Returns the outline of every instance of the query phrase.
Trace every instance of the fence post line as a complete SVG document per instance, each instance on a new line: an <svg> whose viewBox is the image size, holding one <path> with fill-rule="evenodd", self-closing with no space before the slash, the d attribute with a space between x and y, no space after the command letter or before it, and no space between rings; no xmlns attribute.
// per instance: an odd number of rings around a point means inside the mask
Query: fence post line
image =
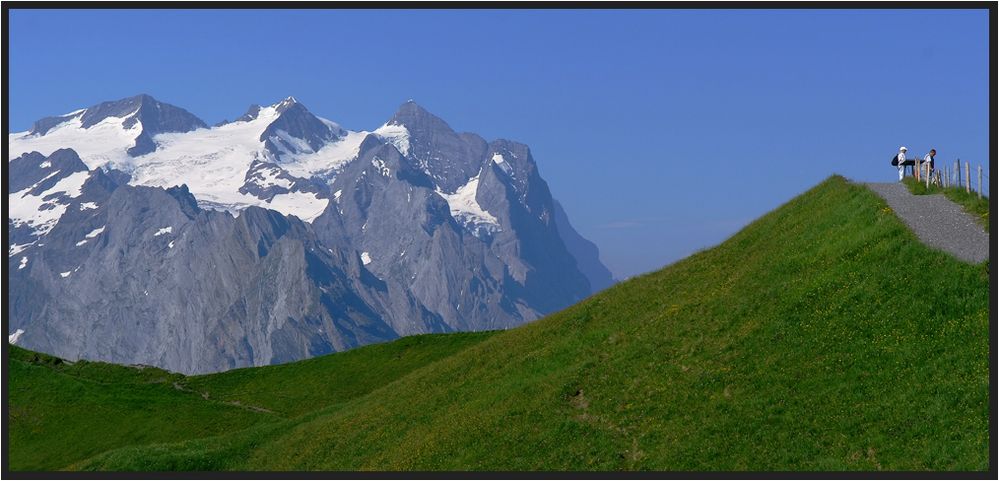
<svg viewBox="0 0 999 481"><path fill-rule="evenodd" d="M978 171L978 198L981 199L983 194L982 193L982 178L983 172L981 164L977 167Z"/></svg>
<svg viewBox="0 0 999 481"><path fill-rule="evenodd" d="M966 161L965 162L965 181L966 193L970 194L971 190L970 171L970 162Z"/></svg>

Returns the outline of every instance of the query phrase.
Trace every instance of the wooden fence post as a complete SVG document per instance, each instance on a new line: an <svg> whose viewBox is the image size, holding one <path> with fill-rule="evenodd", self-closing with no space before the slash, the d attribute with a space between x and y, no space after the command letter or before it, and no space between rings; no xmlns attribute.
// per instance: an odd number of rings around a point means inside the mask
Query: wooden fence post
<svg viewBox="0 0 999 481"><path fill-rule="evenodd" d="M954 167L954 174L956 182L956 186L959 188L962 185L960 169L960 159L958 158L956 162L955 160Z"/></svg>
<svg viewBox="0 0 999 481"><path fill-rule="evenodd" d="M982 180L983 172L981 164L977 167L978 171L978 198L981 199L982 197Z"/></svg>
<svg viewBox="0 0 999 481"><path fill-rule="evenodd" d="M921 168L920 161L918 158L914 160L914 176L917 182L920 180Z"/></svg>
<svg viewBox="0 0 999 481"><path fill-rule="evenodd" d="M929 189L930 183L930 179L931 175L930 170L930 165L928 162L924 162L925 166L926 166L925 185L926 189Z"/></svg>
<svg viewBox="0 0 999 481"><path fill-rule="evenodd" d="M943 166L943 173L942 180L943 178L942 187L946 189L949 185L949 171L947 166Z"/></svg>
<svg viewBox="0 0 999 481"><path fill-rule="evenodd" d="M966 161L965 164L965 177L966 183L965 181L966 193L970 193L971 189L970 187L971 183L970 178L970 162Z"/></svg>

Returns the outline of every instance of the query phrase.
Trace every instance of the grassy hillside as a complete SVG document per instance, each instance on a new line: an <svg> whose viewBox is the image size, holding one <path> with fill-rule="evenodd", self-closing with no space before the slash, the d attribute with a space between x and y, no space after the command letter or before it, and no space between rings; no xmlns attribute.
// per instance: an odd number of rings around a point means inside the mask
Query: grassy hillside
<svg viewBox="0 0 999 481"><path fill-rule="evenodd" d="M430 470L619 470L985 470L988 462L988 265L968 265L921 245L875 194L835 176L757 221L721 245L653 273L624 282L559 313L523 327L450 344L445 354L432 354L441 336L426 336L417 367L404 372L386 367L392 356L365 357L363 349L301 363L184 379L179 384L218 399L267 408L240 430L228 429L179 442L141 442L71 463L71 469ZM351 376L326 375L318 368L350 356ZM151 424L166 415L161 409L150 409ZM380 380L364 382L365 366ZM407 339L367 349L392 349ZM41 431L36 435L46 440L60 433ZM283 372L295 374L297 381L284 380Z"/></svg>
<svg viewBox="0 0 999 481"><path fill-rule="evenodd" d="M468 333L411 337L291 364L235 370L213 375L189 377L152 368L136 368L96 362L67 363L54 357L10 346L10 465L12 470L53 470L67 468L73 463L115 448L193 439L219 435L253 427L277 429L288 417L358 397L425 365L488 338L492 333Z"/></svg>
<svg viewBox="0 0 999 481"><path fill-rule="evenodd" d="M153 368L137 369L102 363L79 362L71 365L53 357L35 353L11 346L9 362L9 425L10 466L12 470L35 470L58 469L72 462L116 448L138 444L176 441L219 434L268 421L267 416L261 416L233 406L208 402L197 396L177 390L171 385L181 376Z"/></svg>

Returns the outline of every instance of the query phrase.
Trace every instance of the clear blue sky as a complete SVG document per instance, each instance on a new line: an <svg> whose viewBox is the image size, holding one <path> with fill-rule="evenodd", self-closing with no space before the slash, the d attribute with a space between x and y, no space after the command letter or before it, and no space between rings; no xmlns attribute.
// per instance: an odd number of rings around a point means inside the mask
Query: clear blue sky
<svg viewBox="0 0 999 481"><path fill-rule="evenodd" d="M888 181L897 175L887 163L901 143L920 156L935 146L939 160L965 159L987 164L990 127L988 113L988 11L74 11L10 11L10 131L25 131L36 119L143 92L192 111L210 124L242 114L251 103L271 103L293 94L312 111L352 129L373 129L388 119L402 101L412 98L459 130L529 143L542 173L580 231L600 246L605 263L621 278L654 269L719 242L752 220L835 172L855 179Z"/></svg>

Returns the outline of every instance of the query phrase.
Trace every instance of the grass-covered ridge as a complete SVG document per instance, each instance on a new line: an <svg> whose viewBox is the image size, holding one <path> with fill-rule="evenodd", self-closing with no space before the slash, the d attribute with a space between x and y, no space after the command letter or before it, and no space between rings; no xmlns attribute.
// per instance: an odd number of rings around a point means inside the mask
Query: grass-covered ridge
<svg viewBox="0 0 999 481"><path fill-rule="evenodd" d="M363 349L279 367L244 370L179 380L193 401L241 401L241 406L218 404L254 416L242 428L118 447L59 466L77 469L398 470L604 470L627 469L688 470L983 470L988 468L988 327L989 283L985 265L971 266L922 245L873 192L835 176L750 225L726 242L659 271L621 283L563 311L517 329L470 338L454 335L437 356L439 336L428 336L413 370L385 371L393 356L364 356ZM334 384L354 379L321 374L318 366L353 355L352 367L368 365L379 381L342 389ZM35 371L13 371L12 383L30 392ZM281 368L296 374L303 384L282 381ZM169 413L151 408L146 414L153 424ZM11 467L24 464L12 442ZM39 440L53 439L60 431L36 431ZM392 349L407 339L366 349ZM246 403L272 412L251 411Z"/></svg>

